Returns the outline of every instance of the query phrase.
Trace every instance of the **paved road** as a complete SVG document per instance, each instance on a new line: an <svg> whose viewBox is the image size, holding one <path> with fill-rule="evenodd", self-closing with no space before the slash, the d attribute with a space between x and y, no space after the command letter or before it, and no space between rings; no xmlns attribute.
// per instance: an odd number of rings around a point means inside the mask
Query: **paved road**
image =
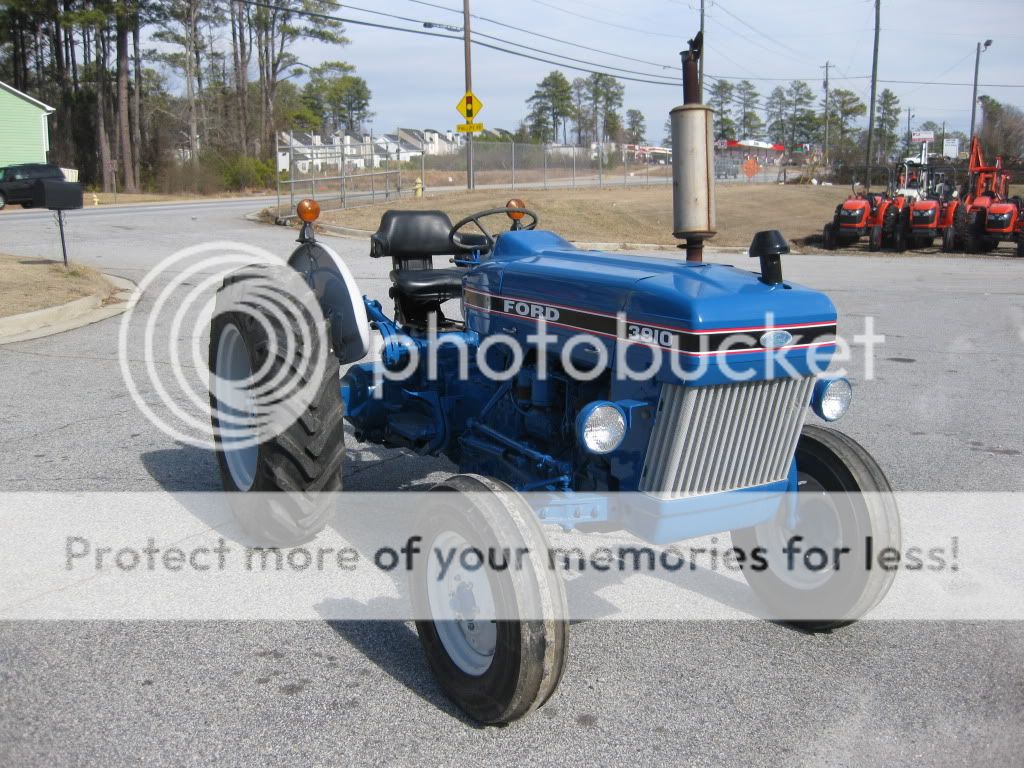
<svg viewBox="0 0 1024 768"><path fill-rule="evenodd" d="M710 764L1018 764L1024 745L1024 625L1012 623L862 623L826 636L809 636L766 622L640 623L593 621L573 625L570 663L561 688L549 705L532 718L504 729L476 729L451 709L431 679L412 631L402 623L23 623L0 625L0 762L10 765L269 763L328 764L608 764L662 762ZM787 257L786 276L831 291L847 329L871 314L887 337L874 382L858 382L857 402L843 426L875 454L899 490L1024 490L1021 372L1024 368L1024 261L1009 259L843 255ZM211 490L219 486L211 453L177 444L152 426L128 399L117 365L116 318L53 338L0 347L0 490ZM159 260L183 246L214 239L243 241L284 252L295 232L246 222L238 205L221 203L75 214L69 223L72 258L138 281ZM446 462L353 446L345 467L347 488L376 490L408 486L452 471ZM46 214L0 216L0 251L53 258L60 242ZM386 300L387 266L369 258L365 242L332 239L369 295Z"/></svg>

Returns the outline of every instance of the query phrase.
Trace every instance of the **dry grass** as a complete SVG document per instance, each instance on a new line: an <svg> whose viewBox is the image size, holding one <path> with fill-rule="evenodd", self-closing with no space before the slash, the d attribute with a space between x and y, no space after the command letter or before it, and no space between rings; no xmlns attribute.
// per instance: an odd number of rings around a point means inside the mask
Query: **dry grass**
<svg viewBox="0 0 1024 768"><path fill-rule="evenodd" d="M572 241L626 244L651 244L674 245L679 242L672 237L672 193L668 184L654 187L612 187L569 190L522 190L515 193L540 215L542 227L554 231ZM717 185L717 234L710 244L721 247L747 247L754 233L766 229L780 229L792 242L803 245L813 244L820 235L822 227L831 217L836 204L848 196L849 188L735 183ZM512 193L488 190L435 195L325 213L322 221L357 229L376 230L382 212L391 208L417 210L442 209L455 221L474 211L503 205ZM495 219L495 228L501 230L501 222Z"/></svg>
<svg viewBox="0 0 1024 768"><path fill-rule="evenodd" d="M87 296L98 294L105 300L117 290L97 271L88 267L73 264L66 270L62 263L43 259L0 256L0 316L8 316L59 305Z"/></svg>

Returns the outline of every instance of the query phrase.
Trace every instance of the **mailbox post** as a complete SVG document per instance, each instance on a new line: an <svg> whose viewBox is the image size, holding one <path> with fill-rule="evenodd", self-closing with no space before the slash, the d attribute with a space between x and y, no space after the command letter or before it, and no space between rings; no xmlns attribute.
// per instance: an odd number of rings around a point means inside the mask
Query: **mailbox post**
<svg viewBox="0 0 1024 768"><path fill-rule="evenodd" d="M32 202L34 207L43 207L57 212L58 225L60 233L64 266L68 267L68 260L64 228L64 210L79 209L83 207L83 197L81 185L77 183L48 179L39 179L33 184L32 193Z"/></svg>

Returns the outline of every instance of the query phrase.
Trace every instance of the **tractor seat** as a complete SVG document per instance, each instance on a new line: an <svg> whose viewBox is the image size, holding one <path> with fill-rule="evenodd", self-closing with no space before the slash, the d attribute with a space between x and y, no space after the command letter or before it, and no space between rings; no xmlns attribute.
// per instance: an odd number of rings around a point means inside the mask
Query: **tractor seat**
<svg viewBox="0 0 1024 768"><path fill-rule="evenodd" d="M441 211L412 211L390 210L383 213L378 230L371 237L371 257L391 257L396 269L411 270L429 269L432 265L432 256L454 255L455 250L449 239L451 224L449 217Z"/></svg>
<svg viewBox="0 0 1024 768"><path fill-rule="evenodd" d="M416 303L440 303L460 297L462 293L462 278L466 271L458 269L402 269L391 271L390 276L398 293L404 298Z"/></svg>

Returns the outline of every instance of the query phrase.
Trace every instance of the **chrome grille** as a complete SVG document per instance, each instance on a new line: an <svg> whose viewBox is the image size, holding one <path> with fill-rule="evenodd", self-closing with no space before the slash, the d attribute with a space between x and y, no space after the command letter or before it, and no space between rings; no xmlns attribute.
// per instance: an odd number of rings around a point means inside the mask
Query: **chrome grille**
<svg viewBox="0 0 1024 768"><path fill-rule="evenodd" d="M640 482L640 490L655 496L668 499L697 496L762 485L785 479L805 418L814 378L789 378L701 387L664 384Z"/></svg>

